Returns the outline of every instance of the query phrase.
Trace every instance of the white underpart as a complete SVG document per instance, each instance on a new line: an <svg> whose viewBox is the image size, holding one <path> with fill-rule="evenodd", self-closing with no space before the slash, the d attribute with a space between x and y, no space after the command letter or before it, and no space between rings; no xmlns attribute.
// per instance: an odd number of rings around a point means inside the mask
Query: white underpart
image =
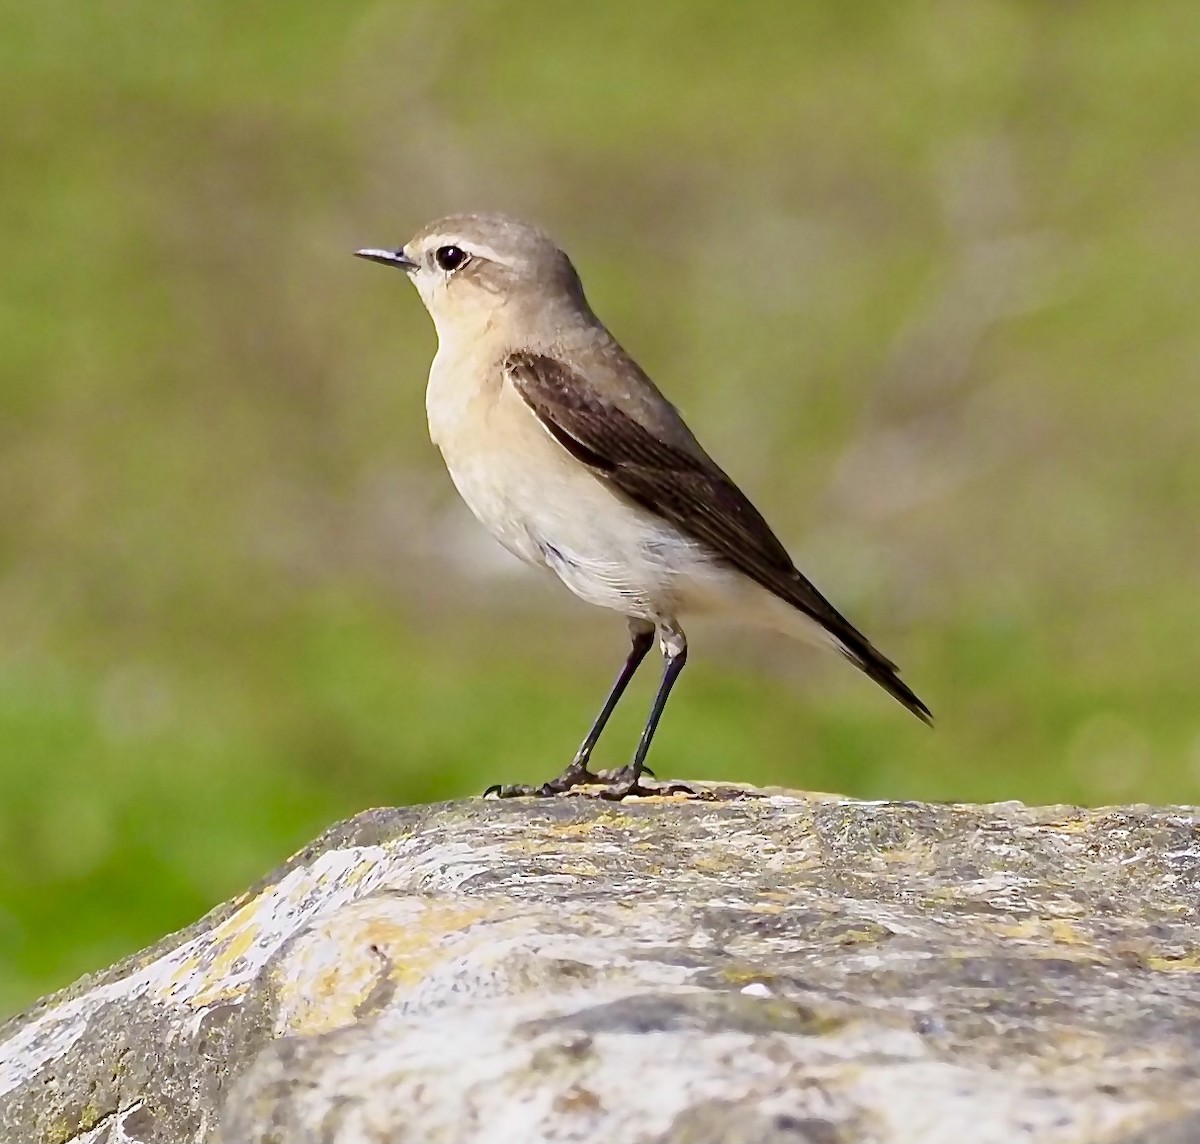
<svg viewBox="0 0 1200 1144"><path fill-rule="evenodd" d="M735 569L717 560L704 546L658 515L632 504L569 454L553 437L502 375L498 361L479 359L474 344L443 336L431 370L427 401L431 437L441 449L454 484L473 514L505 548L526 562L551 569L574 594L591 604L659 624L693 614L741 620L828 646L833 640L824 629Z"/></svg>

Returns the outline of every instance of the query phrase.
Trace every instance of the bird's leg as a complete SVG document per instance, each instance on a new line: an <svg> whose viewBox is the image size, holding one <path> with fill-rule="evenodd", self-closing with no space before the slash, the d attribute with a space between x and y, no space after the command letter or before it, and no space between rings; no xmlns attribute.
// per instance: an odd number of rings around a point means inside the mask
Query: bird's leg
<svg viewBox="0 0 1200 1144"><path fill-rule="evenodd" d="M631 619L629 623L631 647L625 662L617 676L603 706L568 767L556 778L537 787L518 785L496 785L489 787L485 794L495 793L500 797L515 797L525 795L548 796L564 792L578 785L609 781L611 776L607 774L596 776L587 769L591 755L605 727L629 684L654 642L654 625L646 621Z"/></svg>
<svg viewBox="0 0 1200 1144"><path fill-rule="evenodd" d="M629 654L610 691L600 712L593 723L569 766L557 780L553 780L551 785L566 784L563 789L586 782L605 781L607 776L594 776L589 772L588 767L592 753L610 718L632 679L654 643L654 625L642 620L629 620L631 643Z"/></svg>
<svg viewBox="0 0 1200 1144"><path fill-rule="evenodd" d="M648 718L637 746L633 761L621 770L604 775L609 784L601 794L603 798L618 800L638 791L640 778L646 772L645 759L674 684L685 666L687 657L687 643L683 632L674 622L665 622L659 625L660 645L664 659L663 674Z"/></svg>

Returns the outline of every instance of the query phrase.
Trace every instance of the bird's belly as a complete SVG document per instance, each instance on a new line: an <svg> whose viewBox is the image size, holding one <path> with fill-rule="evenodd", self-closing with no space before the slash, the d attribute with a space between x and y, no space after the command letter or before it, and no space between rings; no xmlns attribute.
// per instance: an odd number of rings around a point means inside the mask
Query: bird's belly
<svg viewBox="0 0 1200 1144"><path fill-rule="evenodd" d="M526 562L551 569L573 593L585 601L633 617L655 620L671 617L680 609L692 570L709 561L667 522L625 501L547 438L545 450L535 438L523 452L505 449L502 458L489 451L475 451L468 457L445 456L454 484L473 514L507 550Z"/></svg>
<svg viewBox="0 0 1200 1144"><path fill-rule="evenodd" d="M516 487L483 458L476 457L455 463L447 457L447 468L458 493L476 518L500 544L514 555L528 563L543 563L540 548L530 527L531 517L520 488Z"/></svg>

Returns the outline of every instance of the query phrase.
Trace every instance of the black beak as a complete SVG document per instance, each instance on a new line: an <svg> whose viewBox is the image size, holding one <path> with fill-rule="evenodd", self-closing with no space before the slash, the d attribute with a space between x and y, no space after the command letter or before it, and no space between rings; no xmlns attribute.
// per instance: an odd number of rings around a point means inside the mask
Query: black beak
<svg viewBox="0 0 1200 1144"><path fill-rule="evenodd" d="M362 249L355 252L355 256L382 264L400 268L406 271L410 271L417 268L418 263L406 255L403 247L395 250L371 249Z"/></svg>

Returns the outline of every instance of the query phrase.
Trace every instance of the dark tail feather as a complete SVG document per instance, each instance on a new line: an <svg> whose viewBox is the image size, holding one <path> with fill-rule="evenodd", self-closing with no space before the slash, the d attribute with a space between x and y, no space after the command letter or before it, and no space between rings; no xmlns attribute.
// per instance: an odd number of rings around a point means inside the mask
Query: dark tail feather
<svg viewBox="0 0 1200 1144"><path fill-rule="evenodd" d="M833 639L838 650L857 667L924 723L933 726L932 712L899 677L897 667L877 650L798 570L793 567L784 575L763 576L749 571L767 589L822 626Z"/></svg>
<svg viewBox="0 0 1200 1144"><path fill-rule="evenodd" d="M932 727L933 719L931 711L915 693L900 679L897 668L864 639L852 646L841 644L839 649L845 657L924 723Z"/></svg>

